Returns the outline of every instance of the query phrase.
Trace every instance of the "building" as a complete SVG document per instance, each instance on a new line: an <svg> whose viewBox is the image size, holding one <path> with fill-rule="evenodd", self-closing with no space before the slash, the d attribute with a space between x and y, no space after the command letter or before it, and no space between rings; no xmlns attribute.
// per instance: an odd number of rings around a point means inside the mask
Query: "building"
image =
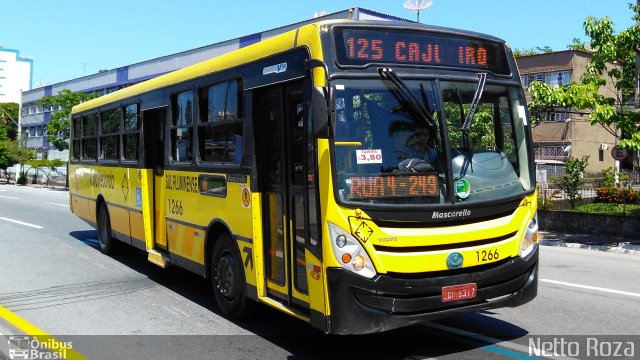
<svg viewBox="0 0 640 360"><path fill-rule="evenodd" d="M552 172L555 168L552 164L563 164L569 157L580 158L585 155L589 156L587 173L600 173L603 169L615 166L615 161L609 152L616 143L616 138L601 126L592 126L584 114L568 109L557 108L557 112L542 114L542 122L532 130L536 163L541 164L540 168L549 167ZM567 50L555 52L523 56L516 59L520 73L522 83L525 89L534 81L543 82L557 87L572 82L579 83L581 78L585 73L588 60L591 56L589 52L576 50ZM613 86L601 90L608 97L617 90Z"/></svg>
<svg viewBox="0 0 640 360"><path fill-rule="evenodd" d="M7 49L0 47L0 103L11 102L20 103L21 92L30 90L32 87L32 80L33 60L19 56L19 50Z"/></svg>
<svg viewBox="0 0 640 360"><path fill-rule="evenodd" d="M20 122L22 136L26 136L26 147L36 149L39 158L60 159L68 160L68 150L60 152L51 146L46 137L46 126L49 121L51 113L58 109L44 109L36 103L44 96L55 96L60 91L66 89L76 92L96 93L103 95L132 85L203 61L288 31L303 25L321 20L337 19L381 20L411 22L409 20L388 15L361 8L352 8L346 10L330 14L269 30L165 56L105 71L75 79L26 91L22 95L22 105Z"/></svg>

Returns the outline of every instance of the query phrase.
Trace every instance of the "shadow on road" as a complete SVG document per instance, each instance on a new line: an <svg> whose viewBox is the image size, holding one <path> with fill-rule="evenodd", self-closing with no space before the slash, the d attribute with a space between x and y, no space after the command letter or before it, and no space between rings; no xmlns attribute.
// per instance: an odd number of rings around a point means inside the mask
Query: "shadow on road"
<svg viewBox="0 0 640 360"><path fill-rule="evenodd" d="M479 349L493 344L470 339L428 326L418 325L377 334L353 336L326 335L305 322L289 316L262 304L256 304L248 318L244 320L231 322L258 336L198 336L204 339L192 339L203 351L212 353L220 343L237 344L238 358L243 358L241 352L246 351L249 358L262 354L259 358L271 358L268 354L288 353L285 358L294 359L352 359L356 358L391 359L419 359L447 357L461 352L472 351L480 351L475 356L490 358L493 354ZM147 261L146 252L125 245L120 252L111 258L145 276L159 285L215 313L220 314L213 300L213 295L209 280L177 267L160 268ZM525 336L527 331L507 322L491 317L489 312L462 315L437 322L453 328L464 324L468 330L491 336L498 334L500 339L509 340ZM79 241L99 251L96 230L70 232L70 235ZM186 341L184 336L172 336L163 341L180 343ZM164 355L171 357L174 350L176 356L185 354L168 346ZM212 341L204 341L208 337Z"/></svg>

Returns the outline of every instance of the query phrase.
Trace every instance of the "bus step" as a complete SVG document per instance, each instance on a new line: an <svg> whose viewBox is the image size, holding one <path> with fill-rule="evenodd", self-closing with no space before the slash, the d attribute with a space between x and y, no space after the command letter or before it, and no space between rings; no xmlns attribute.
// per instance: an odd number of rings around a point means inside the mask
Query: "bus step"
<svg viewBox="0 0 640 360"><path fill-rule="evenodd" d="M259 301L270 306L286 313L297 318L307 322L311 322L309 316L295 309L289 307L274 299L267 297L259 297Z"/></svg>
<svg viewBox="0 0 640 360"><path fill-rule="evenodd" d="M159 252L155 250L147 250L148 252L148 261L163 268L167 267L168 259Z"/></svg>

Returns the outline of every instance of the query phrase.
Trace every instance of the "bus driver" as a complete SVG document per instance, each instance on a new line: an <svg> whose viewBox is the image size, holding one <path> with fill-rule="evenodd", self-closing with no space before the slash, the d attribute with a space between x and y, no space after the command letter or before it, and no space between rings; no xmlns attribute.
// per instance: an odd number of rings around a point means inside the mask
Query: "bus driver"
<svg viewBox="0 0 640 360"><path fill-rule="evenodd" d="M415 172L423 172L431 170L437 166L438 151L437 151L435 143L435 137L431 135L427 129L417 129L413 134L407 137L406 142L406 147L404 151L404 159L399 165L399 169Z"/></svg>

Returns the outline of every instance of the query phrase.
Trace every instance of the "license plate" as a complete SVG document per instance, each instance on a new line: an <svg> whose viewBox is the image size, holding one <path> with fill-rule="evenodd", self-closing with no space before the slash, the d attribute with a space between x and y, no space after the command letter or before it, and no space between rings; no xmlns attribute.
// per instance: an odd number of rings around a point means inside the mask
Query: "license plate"
<svg viewBox="0 0 640 360"><path fill-rule="evenodd" d="M447 302L474 298L476 297L477 287L476 283L470 283L464 284L451 286L447 286L442 288L442 302Z"/></svg>

